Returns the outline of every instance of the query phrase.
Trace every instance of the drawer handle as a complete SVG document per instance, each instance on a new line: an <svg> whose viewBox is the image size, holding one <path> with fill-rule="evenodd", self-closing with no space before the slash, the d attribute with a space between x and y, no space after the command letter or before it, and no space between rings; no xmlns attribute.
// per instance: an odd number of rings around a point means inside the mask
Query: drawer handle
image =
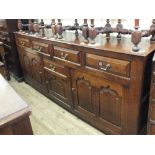
<svg viewBox="0 0 155 155"><path fill-rule="evenodd" d="M24 46L24 42L22 41L20 41L20 43L23 47Z"/></svg>
<svg viewBox="0 0 155 155"><path fill-rule="evenodd" d="M64 61L67 57L69 55L62 52L61 55L61 59L64 59Z"/></svg>
<svg viewBox="0 0 155 155"><path fill-rule="evenodd" d="M35 49L39 52L43 51L42 50L42 47L40 45L39 47Z"/></svg>
<svg viewBox="0 0 155 155"><path fill-rule="evenodd" d="M102 70L106 71L110 69L111 67L111 65L110 64L106 64L105 67L102 62L99 62L99 68Z"/></svg>
<svg viewBox="0 0 155 155"><path fill-rule="evenodd" d="M53 65L51 65L49 66L52 71L54 71L56 67Z"/></svg>

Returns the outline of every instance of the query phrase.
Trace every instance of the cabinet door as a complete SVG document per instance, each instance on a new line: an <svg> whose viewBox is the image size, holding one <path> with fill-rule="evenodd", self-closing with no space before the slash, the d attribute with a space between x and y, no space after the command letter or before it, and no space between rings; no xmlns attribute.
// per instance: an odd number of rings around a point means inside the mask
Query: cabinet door
<svg viewBox="0 0 155 155"><path fill-rule="evenodd" d="M80 72L76 71L74 72L73 73L73 81L74 97L74 107L76 111L79 111L82 116L91 121L95 121L94 124L97 121L103 121L103 123L108 122L111 124L116 125L120 127L121 125L121 114L122 94L122 86L119 85L101 78L97 78L87 74Z"/></svg>
<svg viewBox="0 0 155 155"><path fill-rule="evenodd" d="M62 79L60 75L58 76L47 70L45 70L45 75L46 83L48 91L49 97L50 97L55 100L63 106L67 107L68 108L72 107L72 103L71 90L71 83L69 78L68 77L64 78L63 76Z"/></svg>
<svg viewBox="0 0 155 155"><path fill-rule="evenodd" d="M34 54L28 53L28 55L30 59L31 63L31 67L32 77L36 82L42 85L44 84L44 78L43 71L43 67L42 63L41 58L40 56Z"/></svg>
<svg viewBox="0 0 155 155"><path fill-rule="evenodd" d="M31 64L31 56L30 58L28 54L23 48L22 50L22 54L21 52L22 58L22 65L24 73L24 76L27 78L32 78Z"/></svg>

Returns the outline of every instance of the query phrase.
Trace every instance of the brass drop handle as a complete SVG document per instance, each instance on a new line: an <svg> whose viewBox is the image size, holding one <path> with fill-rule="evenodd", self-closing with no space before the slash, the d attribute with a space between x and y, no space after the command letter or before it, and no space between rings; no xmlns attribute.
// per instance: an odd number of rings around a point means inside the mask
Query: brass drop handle
<svg viewBox="0 0 155 155"><path fill-rule="evenodd" d="M39 72L39 74L42 74L44 72Z"/></svg>
<svg viewBox="0 0 155 155"><path fill-rule="evenodd" d="M42 51L42 47L40 45L36 50L40 52Z"/></svg>
<svg viewBox="0 0 155 155"><path fill-rule="evenodd" d="M55 66L54 65L50 65L50 69L54 71L55 70Z"/></svg>
<svg viewBox="0 0 155 155"><path fill-rule="evenodd" d="M61 58L65 60L67 58L68 54L66 52L66 54L62 52L61 53Z"/></svg>
<svg viewBox="0 0 155 155"><path fill-rule="evenodd" d="M20 41L20 43L23 47L24 46L24 42L22 41Z"/></svg>
<svg viewBox="0 0 155 155"><path fill-rule="evenodd" d="M102 70L106 71L110 69L111 67L111 65L109 64L103 65L103 63L101 62L99 62L99 68Z"/></svg>

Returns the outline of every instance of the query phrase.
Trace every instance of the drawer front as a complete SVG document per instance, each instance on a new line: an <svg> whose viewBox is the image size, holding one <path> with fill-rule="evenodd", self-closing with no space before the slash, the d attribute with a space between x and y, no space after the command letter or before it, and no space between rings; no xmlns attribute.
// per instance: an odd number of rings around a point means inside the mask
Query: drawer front
<svg viewBox="0 0 155 155"><path fill-rule="evenodd" d="M51 50L49 44L39 42L33 41L32 42L32 49L39 53L50 57L51 53L50 55L51 52L49 51Z"/></svg>
<svg viewBox="0 0 155 155"><path fill-rule="evenodd" d="M79 63L80 65L80 52L78 51L67 49L55 46L54 47L54 58L57 59L70 63L73 63L74 65L74 63L78 65Z"/></svg>
<svg viewBox="0 0 155 155"><path fill-rule="evenodd" d="M28 39L22 38L18 38L18 45L26 47L30 47L30 43Z"/></svg>
<svg viewBox="0 0 155 155"><path fill-rule="evenodd" d="M49 72L54 74L55 75L60 77L61 79L61 77L65 79L67 78L67 72L65 68L65 67L59 65L51 61L44 59L44 68L47 72L48 70Z"/></svg>
<svg viewBox="0 0 155 155"><path fill-rule="evenodd" d="M116 59L112 58L105 57L92 54L86 54L86 64L89 68L90 67L97 69L101 71L105 71L118 74L126 76L129 76L130 74L130 63L129 61L121 60Z"/></svg>

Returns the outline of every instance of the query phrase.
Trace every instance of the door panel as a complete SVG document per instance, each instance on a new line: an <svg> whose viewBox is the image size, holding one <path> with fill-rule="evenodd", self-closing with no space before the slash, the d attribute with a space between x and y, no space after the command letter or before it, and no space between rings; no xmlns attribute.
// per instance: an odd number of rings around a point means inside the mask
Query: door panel
<svg viewBox="0 0 155 155"><path fill-rule="evenodd" d="M117 92L113 90L109 87L104 87L99 90L99 116L104 119L111 122L112 123L118 125L116 126L120 126L121 120L121 102L122 102L121 98L117 93Z"/></svg>

